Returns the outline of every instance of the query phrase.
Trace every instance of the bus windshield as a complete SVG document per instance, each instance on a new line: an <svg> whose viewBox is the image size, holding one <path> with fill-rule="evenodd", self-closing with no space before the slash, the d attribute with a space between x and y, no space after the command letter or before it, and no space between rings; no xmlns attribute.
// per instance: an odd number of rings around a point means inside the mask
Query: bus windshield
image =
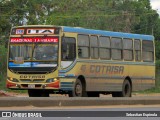
<svg viewBox="0 0 160 120"><path fill-rule="evenodd" d="M40 45L35 45L32 49L32 46L30 45L10 45L10 60L15 60L16 57L23 57L24 60L31 60L34 61L32 60L36 61L34 60L47 61L54 61L52 60L56 61L57 59L57 57L58 45L53 45L47 44L49 45L45 44L46 45L42 44L38 44Z"/></svg>
<svg viewBox="0 0 160 120"><path fill-rule="evenodd" d="M46 61L57 61L58 46L59 45L45 45L42 44L40 45L35 46L34 50L33 48L33 59L37 60Z"/></svg>
<svg viewBox="0 0 160 120"><path fill-rule="evenodd" d="M26 39L18 38L11 38L10 42L9 53L9 68L12 68L18 70L22 69L24 70L27 66L27 68L31 68L31 70L33 70L37 68L43 68L45 67L47 71L50 70L49 71L57 67L58 63L58 38L41 38L37 37L35 38L24 38ZM51 68L50 69L47 70L47 68ZM45 69L41 69L42 71Z"/></svg>

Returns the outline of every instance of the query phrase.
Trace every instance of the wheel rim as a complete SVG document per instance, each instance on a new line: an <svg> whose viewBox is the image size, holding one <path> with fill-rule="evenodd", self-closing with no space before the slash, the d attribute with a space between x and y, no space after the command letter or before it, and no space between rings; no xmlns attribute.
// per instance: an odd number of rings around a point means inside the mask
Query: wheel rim
<svg viewBox="0 0 160 120"><path fill-rule="evenodd" d="M130 88L129 84L126 84L124 89L124 93L126 97L129 97L130 95Z"/></svg>
<svg viewBox="0 0 160 120"><path fill-rule="evenodd" d="M76 84L75 91L76 96L81 96L82 94L82 88L81 84Z"/></svg>

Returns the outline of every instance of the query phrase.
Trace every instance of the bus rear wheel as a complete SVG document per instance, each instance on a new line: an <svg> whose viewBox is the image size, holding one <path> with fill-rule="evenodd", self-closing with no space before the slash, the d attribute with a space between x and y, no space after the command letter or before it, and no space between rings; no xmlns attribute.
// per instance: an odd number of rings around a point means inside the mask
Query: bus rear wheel
<svg viewBox="0 0 160 120"><path fill-rule="evenodd" d="M49 92L42 90L36 90L30 89L32 90L28 90L28 93L29 97L49 97Z"/></svg>
<svg viewBox="0 0 160 120"><path fill-rule="evenodd" d="M79 79L77 79L74 85L74 86L73 90L69 92L69 97L86 97L87 94L84 87L82 83Z"/></svg>
<svg viewBox="0 0 160 120"><path fill-rule="evenodd" d="M131 83L127 80L124 80L122 88L122 91L120 92L114 92L112 93L112 97L131 97L132 91Z"/></svg>

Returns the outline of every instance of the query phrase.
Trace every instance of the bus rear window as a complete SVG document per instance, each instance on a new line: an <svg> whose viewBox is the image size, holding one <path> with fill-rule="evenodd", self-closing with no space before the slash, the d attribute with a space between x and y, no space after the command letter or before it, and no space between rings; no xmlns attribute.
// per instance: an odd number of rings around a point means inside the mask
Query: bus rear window
<svg viewBox="0 0 160 120"><path fill-rule="evenodd" d="M142 42L142 57L144 62L153 62L154 60L154 52L153 41L149 41L145 40Z"/></svg>

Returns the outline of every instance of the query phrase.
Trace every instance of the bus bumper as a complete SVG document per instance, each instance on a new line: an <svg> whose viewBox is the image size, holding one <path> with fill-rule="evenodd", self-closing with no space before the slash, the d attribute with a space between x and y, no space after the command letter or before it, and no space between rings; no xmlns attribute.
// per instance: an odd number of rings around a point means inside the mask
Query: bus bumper
<svg viewBox="0 0 160 120"><path fill-rule="evenodd" d="M60 89L60 84L59 80L49 83L25 83L13 82L9 80L7 80L6 85L7 88L12 89L17 89L18 90L23 89L27 90L28 89L57 89L55 90Z"/></svg>

